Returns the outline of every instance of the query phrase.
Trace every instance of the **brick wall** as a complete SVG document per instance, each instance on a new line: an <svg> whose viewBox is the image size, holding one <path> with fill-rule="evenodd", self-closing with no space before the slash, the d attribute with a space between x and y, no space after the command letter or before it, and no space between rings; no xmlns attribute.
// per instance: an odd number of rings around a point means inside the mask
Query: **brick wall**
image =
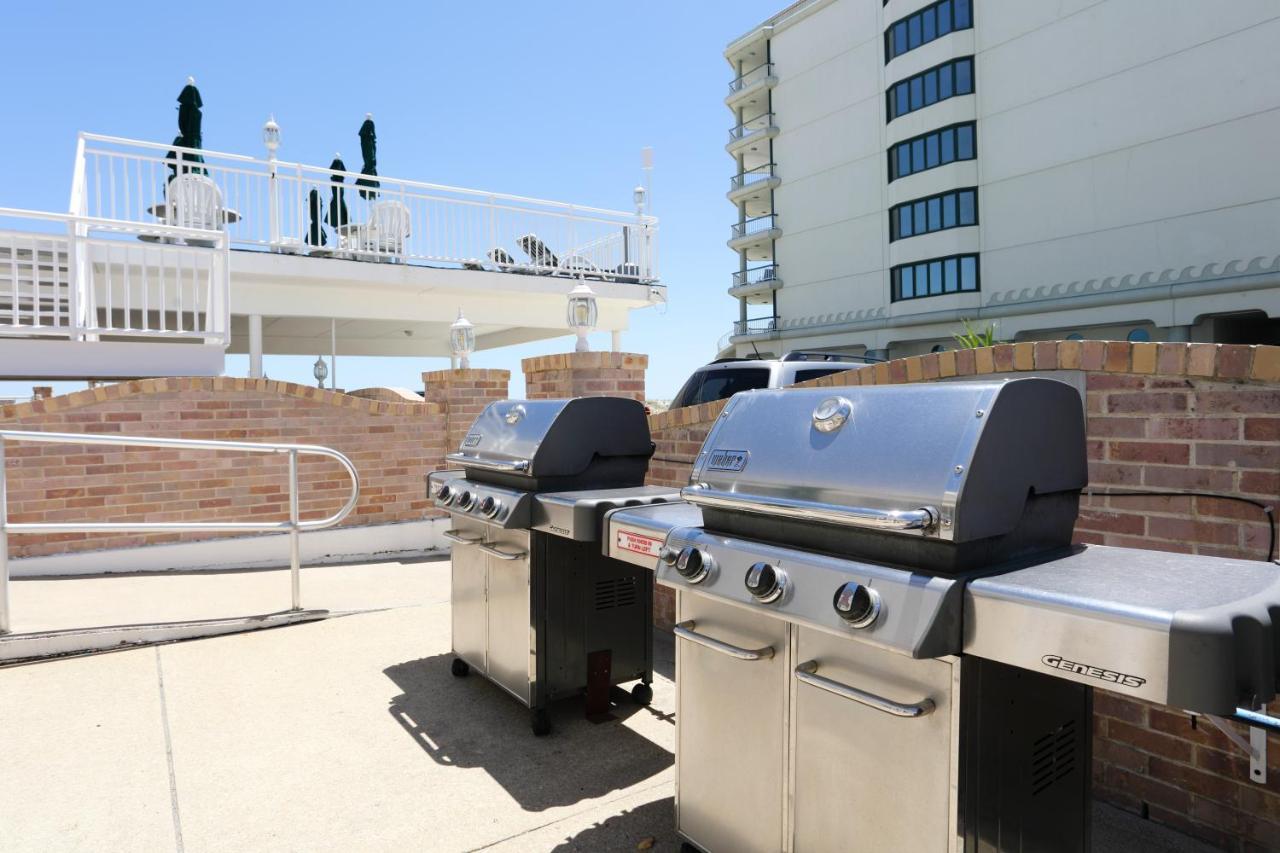
<svg viewBox="0 0 1280 853"><path fill-rule="evenodd" d="M468 368L425 372L421 375L425 386L425 399L443 407L446 426L446 444L449 451L457 450L474 420L490 402L507 398L511 371L495 369L472 369Z"/></svg>
<svg viewBox="0 0 1280 853"><path fill-rule="evenodd" d="M645 401L645 376L648 360L647 355L613 352L575 352L529 358L522 360L522 367L526 380L526 396L530 399L548 399L585 396L616 396Z"/></svg>
<svg viewBox="0 0 1280 853"><path fill-rule="evenodd" d="M346 526L415 520L434 513L425 497L423 475L442 466L445 409L439 404L376 401L284 382L230 378L182 379L132 381L0 408L0 424L12 429L267 442L315 443L332 447L350 456L361 477L361 497ZM11 522L96 521L288 520L286 457L239 453L19 443L7 444L8 496ZM10 555L18 557L206 538L218 534L13 534ZM300 507L303 518L320 518L337 510L347 496L347 478L335 461L299 456Z"/></svg>
<svg viewBox="0 0 1280 853"><path fill-rule="evenodd" d="M1022 343L912 357L805 382L806 386L878 385L972 376L977 378L1047 370L1081 371L1085 382L1090 485L1094 489L1206 491L1251 497L1269 505L1280 503L1280 347L1084 341ZM1095 689L1094 791L1097 797L1233 851L1280 850L1280 737L1270 736L1268 747L1272 762L1267 786L1248 782L1248 758L1215 729L1175 711ZM1210 498L1094 497L1084 500L1077 528L1078 541L1265 560L1268 529L1258 508ZM720 402L657 414L649 419L658 449L649 477L654 484L684 485L699 444L724 405Z"/></svg>

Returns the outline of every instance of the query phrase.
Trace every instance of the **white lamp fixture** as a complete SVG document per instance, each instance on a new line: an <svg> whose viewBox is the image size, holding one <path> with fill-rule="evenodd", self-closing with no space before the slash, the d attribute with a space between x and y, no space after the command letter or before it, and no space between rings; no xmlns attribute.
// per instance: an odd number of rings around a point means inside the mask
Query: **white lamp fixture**
<svg viewBox="0 0 1280 853"><path fill-rule="evenodd" d="M280 144L281 130L271 114L262 129L262 136L263 142L268 152L268 158L272 160L276 159L276 152Z"/></svg>
<svg viewBox="0 0 1280 853"><path fill-rule="evenodd" d="M598 315L596 296L583 279L568 295L567 320L568 326L577 333L576 352L590 352L587 336L596 326Z"/></svg>
<svg viewBox="0 0 1280 853"><path fill-rule="evenodd" d="M466 319L460 307L457 318L450 328L450 337L452 353L458 361L460 369L469 369L469 356L475 349L475 332L473 324Z"/></svg>
<svg viewBox="0 0 1280 853"><path fill-rule="evenodd" d="M633 200L636 210L637 217L644 215L644 208L647 192L644 186L638 184L633 190Z"/></svg>
<svg viewBox="0 0 1280 853"><path fill-rule="evenodd" d="M318 388L323 389L325 381L329 373L328 367L325 363L322 356L318 356L317 360L313 366L313 376L317 379Z"/></svg>

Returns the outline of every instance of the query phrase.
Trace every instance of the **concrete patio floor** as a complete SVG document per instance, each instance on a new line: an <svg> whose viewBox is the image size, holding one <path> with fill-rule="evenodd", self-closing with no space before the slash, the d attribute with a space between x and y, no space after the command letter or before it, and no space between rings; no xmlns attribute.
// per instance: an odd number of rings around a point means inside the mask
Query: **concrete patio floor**
<svg viewBox="0 0 1280 853"><path fill-rule="evenodd" d="M671 635L659 635L656 651L657 671L652 707L618 706L609 721L588 723L577 700L554 706L552 736L533 738L526 710L483 679L450 676L447 560L304 569L304 604L336 611L383 608L303 625L0 669L0 847L6 851L555 850L570 851L677 850L673 819L674 686ZM288 596L288 572L265 572L17 581L13 597L20 630L125 621L243 615L277 609ZM1153 824L1099 805L1095 811L1095 851L1209 850Z"/></svg>

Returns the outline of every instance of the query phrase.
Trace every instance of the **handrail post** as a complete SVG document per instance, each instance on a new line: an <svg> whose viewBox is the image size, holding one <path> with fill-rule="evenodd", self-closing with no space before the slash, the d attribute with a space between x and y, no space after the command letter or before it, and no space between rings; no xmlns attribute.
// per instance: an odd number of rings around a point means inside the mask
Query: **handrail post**
<svg viewBox="0 0 1280 853"><path fill-rule="evenodd" d="M11 632L9 594L8 539L7 499L5 469L5 439L0 435L0 636Z"/></svg>
<svg viewBox="0 0 1280 853"><path fill-rule="evenodd" d="M290 551L291 586L292 610L296 611L301 610L300 579L299 505L298 487L298 454L296 449L290 449L289 453Z"/></svg>

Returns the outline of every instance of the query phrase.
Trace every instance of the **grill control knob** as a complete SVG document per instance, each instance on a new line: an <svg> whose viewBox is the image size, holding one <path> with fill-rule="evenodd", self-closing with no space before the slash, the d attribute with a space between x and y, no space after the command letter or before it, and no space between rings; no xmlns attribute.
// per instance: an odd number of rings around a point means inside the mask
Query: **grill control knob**
<svg viewBox="0 0 1280 853"><path fill-rule="evenodd" d="M686 546L679 554L675 562L677 572L690 583L700 583L707 577L714 563L713 558L703 550L692 546Z"/></svg>
<svg viewBox="0 0 1280 853"><path fill-rule="evenodd" d="M490 518L494 518L499 512L501 508L501 502L491 496L487 496L480 500L477 509L478 512Z"/></svg>
<svg viewBox="0 0 1280 853"><path fill-rule="evenodd" d="M475 499L473 495L469 491L463 490L457 494L455 503L464 510L469 510L473 504Z"/></svg>
<svg viewBox="0 0 1280 853"><path fill-rule="evenodd" d="M747 589L753 597L762 603L771 603L777 601L782 596L786 589L786 575L782 570L766 562L757 562L748 569L745 578L745 584Z"/></svg>
<svg viewBox="0 0 1280 853"><path fill-rule="evenodd" d="M876 590L855 582L848 582L838 589L833 600L833 606L839 616L852 628L866 628L873 624L880 615L882 605L880 595Z"/></svg>
<svg viewBox="0 0 1280 853"><path fill-rule="evenodd" d="M447 484L445 485L441 485L436 494L436 497L439 502L446 505L450 504L454 500L455 496L452 488Z"/></svg>
<svg viewBox="0 0 1280 853"><path fill-rule="evenodd" d="M665 545L660 551L659 558L665 565L674 566L677 562L681 552L677 549Z"/></svg>

